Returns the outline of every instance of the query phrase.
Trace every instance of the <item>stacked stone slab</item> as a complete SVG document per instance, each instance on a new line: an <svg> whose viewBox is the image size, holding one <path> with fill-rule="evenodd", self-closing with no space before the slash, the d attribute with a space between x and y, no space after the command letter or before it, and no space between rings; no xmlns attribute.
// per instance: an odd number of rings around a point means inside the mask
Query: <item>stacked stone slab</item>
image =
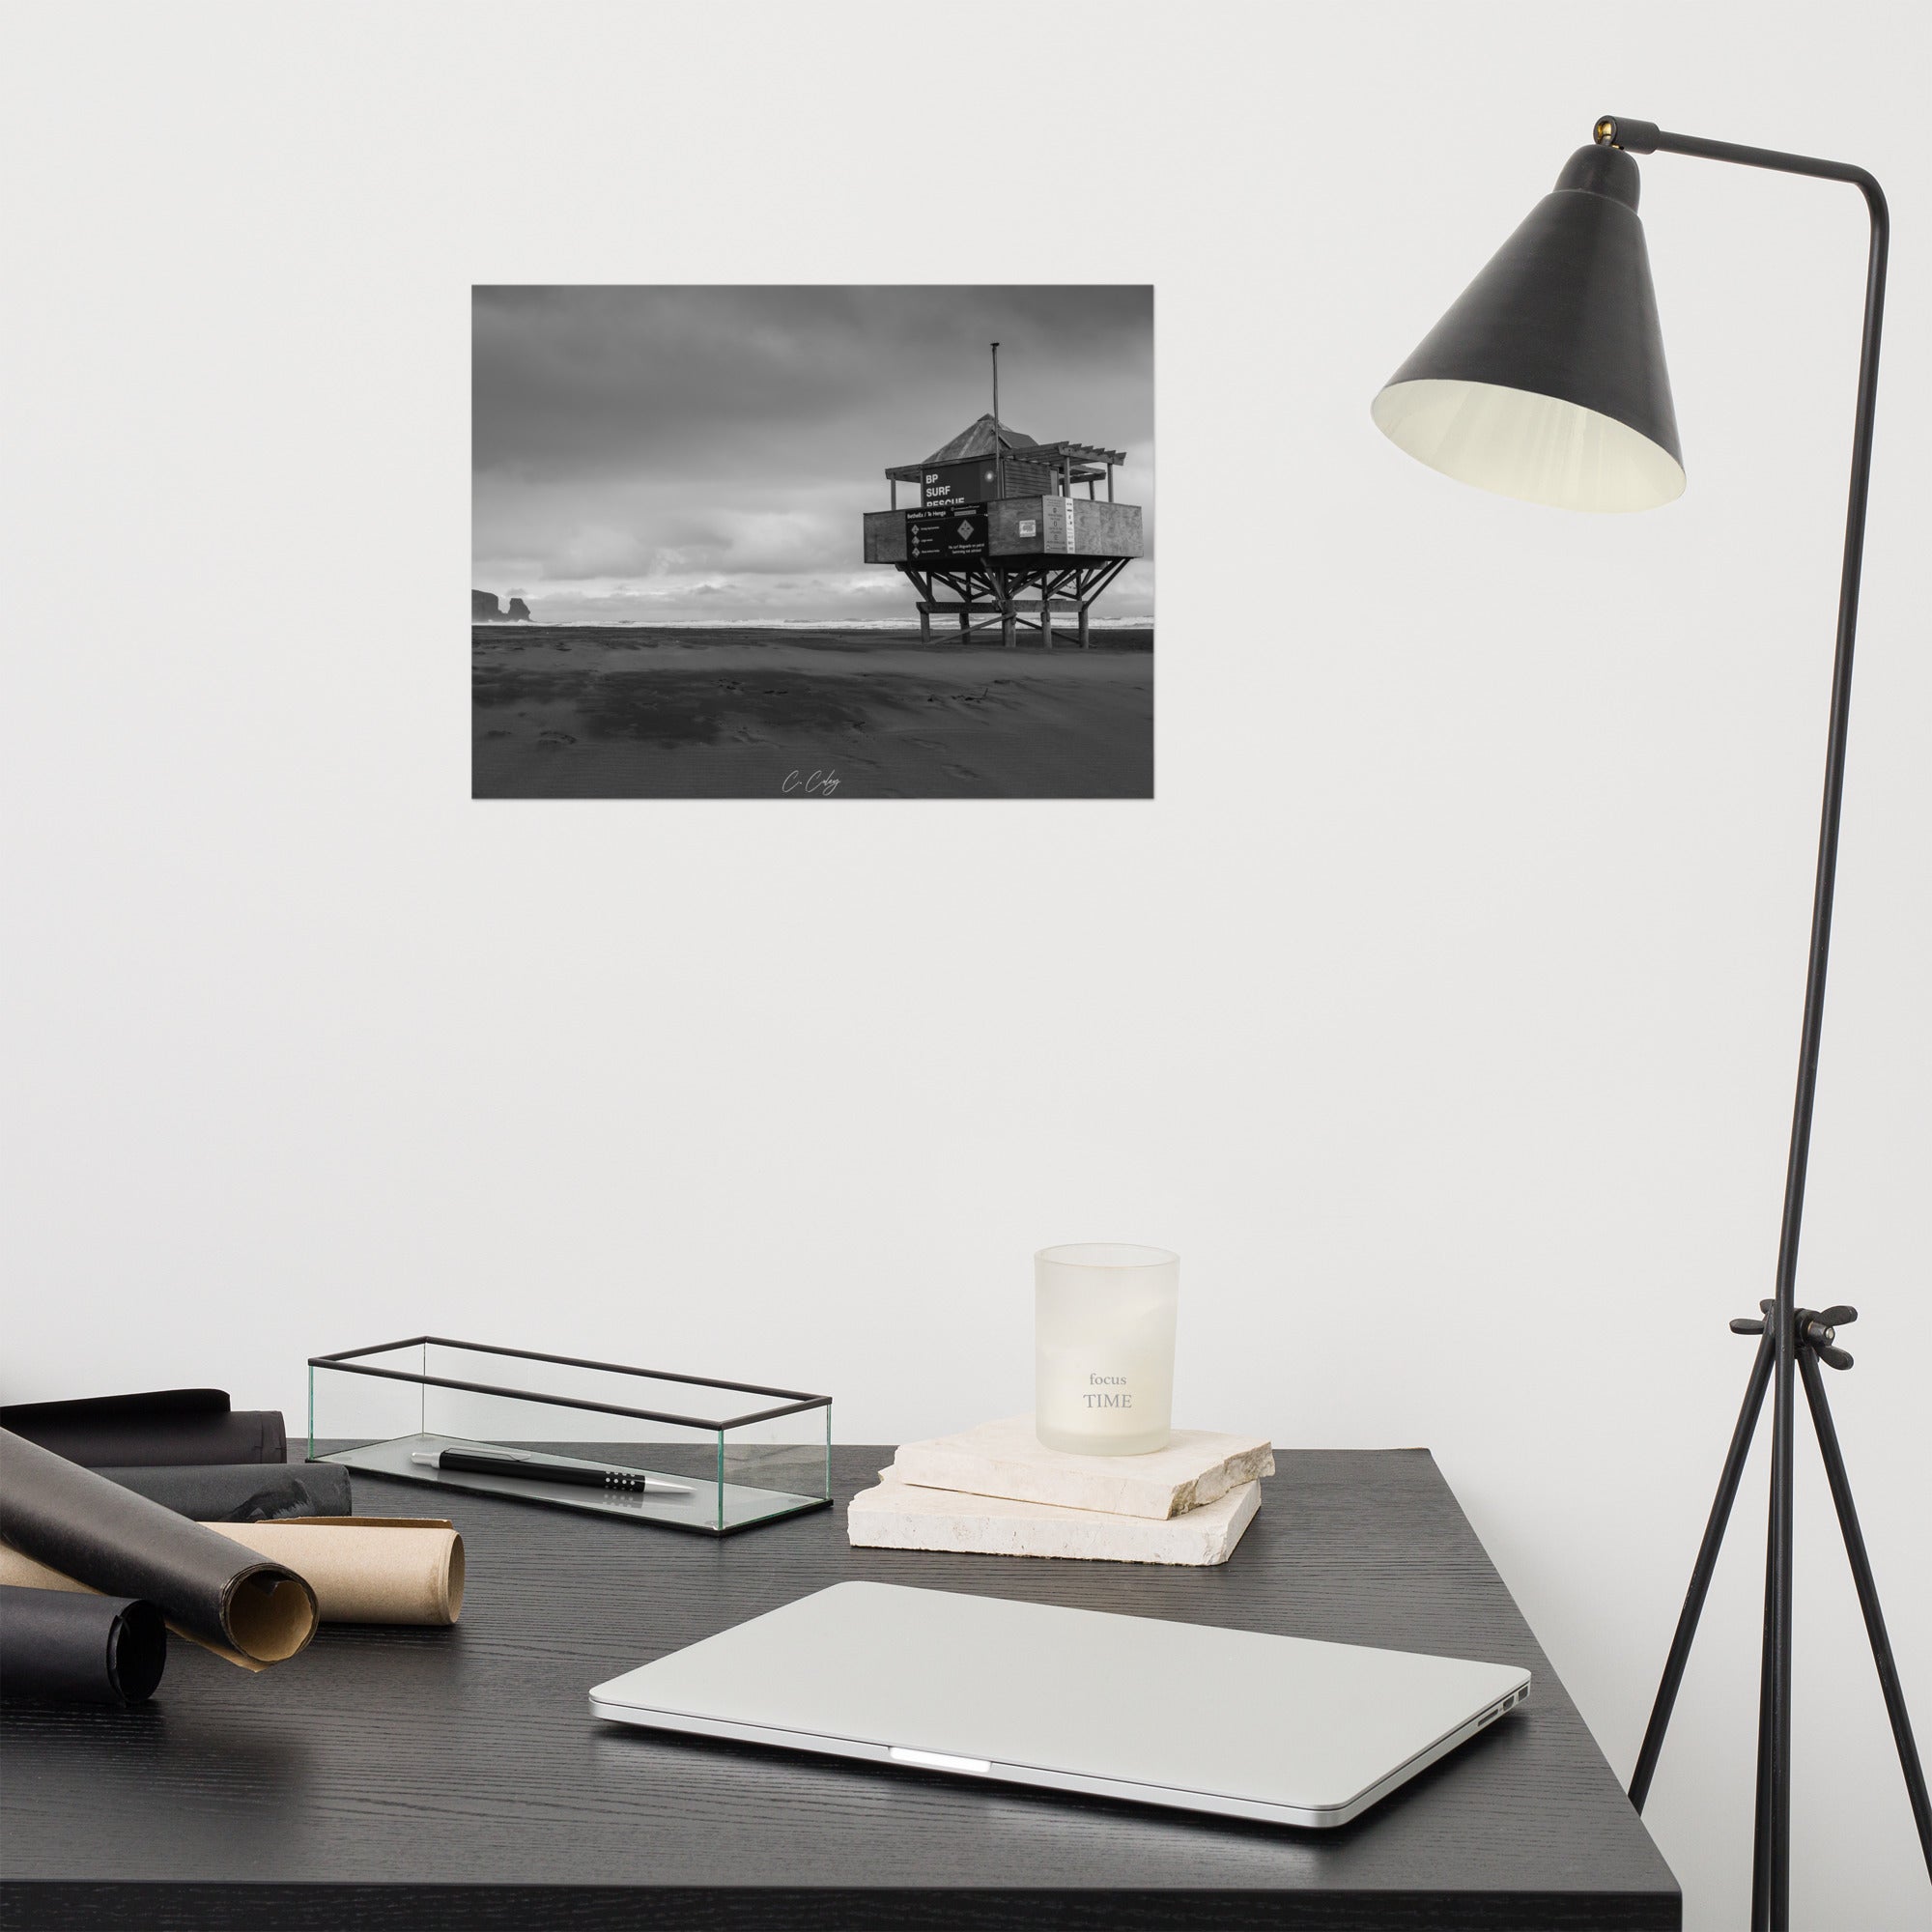
<svg viewBox="0 0 1932 1932"><path fill-rule="evenodd" d="M1260 1478L1274 1472L1271 1447L1264 1438L1199 1431L1177 1431L1165 1450L1135 1457L1074 1455L1047 1449L1037 1441L1028 1415L902 1446L877 1487L856 1495L848 1510L848 1537L854 1546L979 1553L1194 1565L1225 1563L1260 1506Z"/></svg>

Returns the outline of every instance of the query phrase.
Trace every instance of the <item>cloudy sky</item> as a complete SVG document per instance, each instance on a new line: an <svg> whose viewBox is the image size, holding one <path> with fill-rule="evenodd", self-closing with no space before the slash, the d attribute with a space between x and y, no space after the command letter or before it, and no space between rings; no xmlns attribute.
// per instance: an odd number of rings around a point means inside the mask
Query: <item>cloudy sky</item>
<svg viewBox="0 0 1932 1932"><path fill-rule="evenodd" d="M472 587L526 597L536 618L657 621L911 618L913 591L897 570L862 563L861 514L888 506L887 466L920 462L990 408L989 341L1001 341L1001 420L1041 441L1070 438L1128 452L1116 497L1144 505L1152 550L1152 291L1111 287L478 287L473 293ZM1152 562L1134 562L1096 606L1096 615L1148 617L1152 611Z"/></svg>

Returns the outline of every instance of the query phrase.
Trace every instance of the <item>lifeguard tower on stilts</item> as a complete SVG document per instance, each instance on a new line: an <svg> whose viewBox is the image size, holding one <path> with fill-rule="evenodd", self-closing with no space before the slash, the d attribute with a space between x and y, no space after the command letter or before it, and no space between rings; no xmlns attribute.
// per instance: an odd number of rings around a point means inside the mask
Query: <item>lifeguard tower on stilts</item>
<svg viewBox="0 0 1932 1932"><path fill-rule="evenodd" d="M1092 606L1131 559L1143 554L1141 508L1114 501L1114 469L1125 462L1125 452L1074 441L1042 443L1000 424L995 344L994 408L923 462L887 469L893 507L864 516L865 561L896 566L915 587L923 641L931 642L933 615L955 617L961 638L997 623L1006 648L1016 647L1021 630L1035 630L1045 647L1053 648L1056 614L1075 619L1081 648L1092 648ZM897 506L901 483L918 490L916 509Z"/></svg>

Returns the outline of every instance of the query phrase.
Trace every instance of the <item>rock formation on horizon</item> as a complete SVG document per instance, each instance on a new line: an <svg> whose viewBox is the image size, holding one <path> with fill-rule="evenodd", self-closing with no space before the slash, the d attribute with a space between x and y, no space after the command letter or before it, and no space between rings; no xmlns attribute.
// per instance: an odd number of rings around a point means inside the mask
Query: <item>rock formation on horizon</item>
<svg viewBox="0 0 1932 1932"><path fill-rule="evenodd" d="M530 612L525 601L519 597L512 597L507 612L501 609L497 594L472 588L472 621L529 620Z"/></svg>

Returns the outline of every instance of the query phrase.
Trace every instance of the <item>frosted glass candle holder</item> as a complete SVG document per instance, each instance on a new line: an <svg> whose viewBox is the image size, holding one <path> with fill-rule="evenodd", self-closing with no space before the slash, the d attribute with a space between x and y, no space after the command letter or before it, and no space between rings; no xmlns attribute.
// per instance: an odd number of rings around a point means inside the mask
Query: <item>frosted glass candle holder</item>
<svg viewBox="0 0 1932 1932"><path fill-rule="evenodd" d="M1170 1438L1174 1353L1179 1286L1179 1257L1167 1250L1118 1243L1081 1243L1044 1248L1037 1254L1036 1435L1045 1447L1065 1452L1109 1455L1146 1454L1167 1447Z"/></svg>

